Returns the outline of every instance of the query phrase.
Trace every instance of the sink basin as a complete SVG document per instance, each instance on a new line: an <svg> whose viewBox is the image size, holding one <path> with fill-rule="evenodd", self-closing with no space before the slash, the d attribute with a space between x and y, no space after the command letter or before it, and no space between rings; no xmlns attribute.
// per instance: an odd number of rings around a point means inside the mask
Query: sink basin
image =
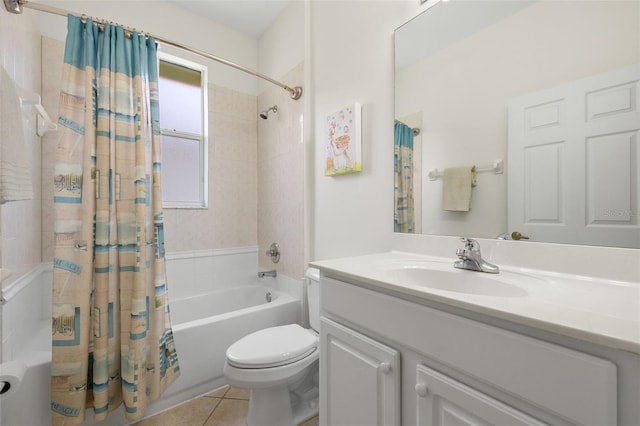
<svg viewBox="0 0 640 426"><path fill-rule="evenodd" d="M390 269L387 272L392 279L408 284L443 291L495 297L527 297L527 290L515 284L529 278L510 273L490 274L479 272L456 269L451 265L445 267L439 264L431 266L409 266Z"/></svg>

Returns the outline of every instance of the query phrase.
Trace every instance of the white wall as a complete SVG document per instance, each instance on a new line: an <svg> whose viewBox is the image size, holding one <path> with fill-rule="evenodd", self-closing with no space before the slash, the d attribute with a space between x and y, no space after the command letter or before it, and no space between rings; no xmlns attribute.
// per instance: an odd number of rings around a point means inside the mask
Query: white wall
<svg viewBox="0 0 640 426"><path fill-rule="evenodd" d="M393 231L393 149L394 81L393 30L425 8L418 0L350 1L315 0L311 4L310 30L312 99L310 114L313 120L314 155L310 160L313 172L311 187L314 192L313 205L311 258L316 260L391 250ZM362 104L362 134L363 172L335 177L325 177L322 164L324 149L324 124L326 115L357 101Z"/></svg>
<svg viewBox="0 0 640 426"><path fill-rule="evenodd" d="M313 201L311 259L324 259L389 250L393 245L392 213L393 209L392 162L392 149L394 106L393 45L393 30L431 5L432 1L420 6L418 0L343 1L313 0L311 4L310 36L311 54L310 63L312 99L310 114L313 120L314 157L309 162L313 168L312 179ZM323 175L322 165L324 133L323 124L326 115L355 101L363 105L363 173L330 178ZM583 43L581 49L591 49L590 43ZM566 2L551 2L568 6Z"/></svg>
<svg viewBox="0 0 640 426"><path fill-rule="evenodd" d="M202 17L165 1L106 1L102 0L72 1L45 1L41 3L74 12L111 20L120 24L137 28L148 33L154 34L224 58L246 67L256 70L258 65L258 43L256 39ZM258 95L258 83L256 78L227 66L208 60L204 63L209 67L209 81L243 93ZM36 18L43 36L65 41L66 36L66 18L46 13L36 12ZM198 62L202 62L202 57L184 52L171 47L161 45L161 50L173 54Z"/></svg>
<svg viewBox="0 0 640 426"><path fill-rule="evenodd" d="M258 70L268 76L281 81L292 87L292 82L279 80L283 76L305 59L305 1L293 0L290 4L277 19L263 34L258 41ZM267 81L259 80L259 93L274 86Z"/></svg>

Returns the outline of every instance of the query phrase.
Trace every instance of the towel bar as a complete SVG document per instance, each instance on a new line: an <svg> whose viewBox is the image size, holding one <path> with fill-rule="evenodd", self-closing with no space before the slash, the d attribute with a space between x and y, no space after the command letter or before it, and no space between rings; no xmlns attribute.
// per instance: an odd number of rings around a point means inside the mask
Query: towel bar
<svg viewBox="0 0 640 426"><path fill-rule="evenodd" d="M494 172L494 174L504 174L504 161L501 159L495 159L492 165L480 166L476 166L476 173L490 172ZM436 169L438 168L433 168L428 171L428 175L429 179L433 181L443 177L443 171Z"/></svg>
<svg viewBox="0 0 640 426"><path fill-rule="evenodd" d="M21 106L27 105L31 105L35 108L37 113L36 120L36 132L37 136L42 136L49 131L57 130L57 125L53 122L41 103L41 97L40 95L22 87L18 87L18 93L20 100Z"/></svg>
<svg viewBox="0 0 640 426"><path fill-rule="evenodd" d="M53 131L57 130L57 126L51 119L44 108L41 103L35 104L35 106L38 113L37 121L36 132L38 136L42 136L49 131Z"/></svg>

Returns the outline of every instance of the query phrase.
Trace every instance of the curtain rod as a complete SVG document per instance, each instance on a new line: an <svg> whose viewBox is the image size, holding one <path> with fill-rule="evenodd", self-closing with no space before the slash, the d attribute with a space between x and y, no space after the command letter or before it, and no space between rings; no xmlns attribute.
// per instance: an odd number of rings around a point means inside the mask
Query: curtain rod
<svg viewBox="0 0 640 426"><path fill-rule="evenodd" d="M413 128L405 123L401 121L396 119L395 122L396 123L400 123L412 129L414 137L419 135L420 133L420 128Z"/></svg>
<svg viewBox="0 0 640 426"><path fill-rule="evenodd" d="M158 36L128 27L123 27L126 31L142 33L146 36L153 38L160 43L181 49L229 66L267 81L282 88L287 91L292 99L297 100L301 97L303 91L302 87L298 86L292 88L263 74L207 52ZM113 22L99 18L90 17L65 10L25 0L4 0L5 7L7 11L15 14L21 14L24 6L35 10L62 16L73 15L85 21L90 18L99 24L108 24Z"/></svg>

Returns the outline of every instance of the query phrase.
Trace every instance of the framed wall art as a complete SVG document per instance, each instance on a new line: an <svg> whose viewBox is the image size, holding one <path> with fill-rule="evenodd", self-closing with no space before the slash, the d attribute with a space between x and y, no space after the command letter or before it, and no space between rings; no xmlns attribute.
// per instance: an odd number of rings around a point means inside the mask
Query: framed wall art
<svg viewBox="0 0 640 426"><path fill-rule="evenodd" d="M334 176L362 171L361 123L361 105L358 103L354 103L335 112L326 117L325 135L326 135L324 160L325 176Z"/></svg>

